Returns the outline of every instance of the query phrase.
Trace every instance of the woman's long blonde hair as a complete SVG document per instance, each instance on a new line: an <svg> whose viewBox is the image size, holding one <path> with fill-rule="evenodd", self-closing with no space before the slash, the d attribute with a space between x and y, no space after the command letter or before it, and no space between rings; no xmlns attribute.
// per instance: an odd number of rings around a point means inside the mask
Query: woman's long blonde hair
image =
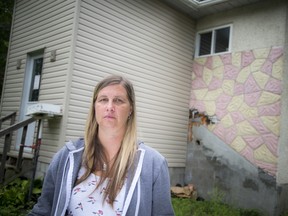
<svg viewBox="0 0 288 216"><path fill-rule="evenodd" d="M133 86L131 82L121 76L112 75L99 82L95 88L93 98L87 120L85 132L85 146L83 156L83 165L86 169L86 171L82 177L76 182L78 184L83 181L92 173L101 169L105 163L107 167L106 171L102 175L99 183L97 187L100 186L109 176L110 182L109 180L104 197L103 202L108 198L109 202L112 206L115 199L124 182L129 168L133 161L137 147L137 133L136 118L135 95ZM110 167L102 146L98 139L98 125L96 121L95 108L95 102L100 91L105 87L118 84L122 85L126 90L128 99L132 110L131 114L127 120L127 125L125 134L123 138L121 146L117 154L113 165Z"/></svg>

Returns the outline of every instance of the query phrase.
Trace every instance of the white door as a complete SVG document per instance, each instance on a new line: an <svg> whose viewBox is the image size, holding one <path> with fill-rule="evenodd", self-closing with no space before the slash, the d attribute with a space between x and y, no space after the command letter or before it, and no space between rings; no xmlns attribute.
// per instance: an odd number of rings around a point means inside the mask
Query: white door
<svg viewBox="0 0 288 216"><path fill-rule="evenodd" d="M24 86L22 95L21 104L19 115L19 122L31 117L27 116L26 117L27 107L30 105L34 104L38 102L41 78L43 62L43 53L39 53L35 54L32 54L27 56L27 61L24 80ZM26 136L25 145L31 146L35 141L34 142L35 129L35 122L29 125L28 128ZM17 134L16 145L16 149L18 149L20 144L22 144L21 142L21 138L23 129L19 129ZM29 148L25 148L26 151L29 151Z"/></svg>

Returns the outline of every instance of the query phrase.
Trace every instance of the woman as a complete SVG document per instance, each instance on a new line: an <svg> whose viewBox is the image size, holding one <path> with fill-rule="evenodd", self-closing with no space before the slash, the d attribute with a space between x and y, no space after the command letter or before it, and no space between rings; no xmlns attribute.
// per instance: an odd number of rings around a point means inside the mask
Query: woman
<svg viewBox="0 0 288 216"><path fill-rule="evenodd" d="M132 84L126 79L120 76L110 76L98 83L94 91L93 99L87 121L84 140L80 138L76 143L68 142L63 149L56 154L50 165L45 178L41 196L29 215L99 215L128 215L148 216L153 215L174 215L171 203L169 174L166 159L153 149L137 141L135 96Z"/></svg>

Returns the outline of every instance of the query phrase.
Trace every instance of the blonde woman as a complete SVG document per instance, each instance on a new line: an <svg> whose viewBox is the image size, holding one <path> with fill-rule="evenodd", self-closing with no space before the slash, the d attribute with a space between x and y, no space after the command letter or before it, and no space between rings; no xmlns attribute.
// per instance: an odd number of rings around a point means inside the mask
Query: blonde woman
<svg viewBox="0 0 288 216"><path fill-rule="evenodd" d="M133 86L128 80L120 76L109 76L98 83L95 88L93 98L88 117L84 139L80 139L76 142L69 142L53 158L45 178L41 196L29 215L53 215L57 216L64 215L84 216L95 215L119 216L130 215L144 216L155 215L175 215L171 204L169 175L167 163L164 157L153 149L137 141L135 96Z"/></svg>

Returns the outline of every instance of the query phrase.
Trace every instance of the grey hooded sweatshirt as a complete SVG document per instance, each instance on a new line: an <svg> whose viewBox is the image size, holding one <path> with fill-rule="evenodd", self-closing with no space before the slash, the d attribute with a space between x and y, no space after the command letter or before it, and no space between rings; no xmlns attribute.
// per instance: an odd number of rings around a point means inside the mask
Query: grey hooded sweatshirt
<svg viewBox="0 0 288 216"><path fill-rule="evenodd" d="M174 215L173 207L171 203L170 188L170 181L167 163L164 157L158 152L140 142L137 152L133 168L134 172L130 171L128 173L126 192L122 216L163 216ZM68 142L53 158L45 177L41 195L32 210L27 216L64 216L69 203L72 190L77 179L78 172L81 166L83 150L84 150L84 139L80 139L76 142Z"/></svg>

